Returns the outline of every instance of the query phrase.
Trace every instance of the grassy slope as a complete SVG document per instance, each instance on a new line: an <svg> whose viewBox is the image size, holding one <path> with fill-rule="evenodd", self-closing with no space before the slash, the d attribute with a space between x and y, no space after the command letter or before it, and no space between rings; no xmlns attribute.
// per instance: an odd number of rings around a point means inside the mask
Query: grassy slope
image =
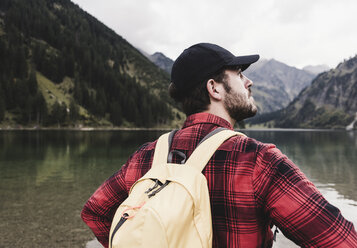
<svg viewBox="0 0 357 248"><path fill-rule="evenodd" d="M70 93L74 87L74 82L68 77L64 78L63 82L59 84L54 83L43 75L37 71L36 77L37 75L38 87L42 93L49 107L49 113L52 109L53 104L57 101L57 102L61 103L63 102L69 107L71 99L73 98L72 94ZM79 111L81 119L85 120L83 124L86 125L92 125L93 123L106 126L112 124L107 120L103 119L97 120L99 119L93 117L83 106L79 106Z"/></svg>
<svg viewBox="0 0 357 248"><path fill-rule="evenodd" d="M41 74L41 73L37 72L37 78L39 90L42 92L45 99L47 103L51 106L57 101L60 103L65 102L68 107L70 102L71 97L68 93L67 96L65 90L71 87L73 87L73 83L70 79L66 78L63 83L57 85ZM48 110L51 111L51 109Z"/></svg>

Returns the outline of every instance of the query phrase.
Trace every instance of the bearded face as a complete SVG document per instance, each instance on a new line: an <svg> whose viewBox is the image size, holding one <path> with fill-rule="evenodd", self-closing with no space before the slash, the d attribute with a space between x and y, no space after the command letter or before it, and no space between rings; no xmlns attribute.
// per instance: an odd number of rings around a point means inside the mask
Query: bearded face
<svg viewBox="0 0 357 248"><path fill-rule="evenodd" d="M246 88L242 90L237 90L231 87L229 83L229 79L225 78L223 81L223 85L225 89L224 105L230 117L238 122L247 118L254 116L257 112L257 108L254 99L251 95L250 87ZM233 82L236 83L238 82Z"/></svg>

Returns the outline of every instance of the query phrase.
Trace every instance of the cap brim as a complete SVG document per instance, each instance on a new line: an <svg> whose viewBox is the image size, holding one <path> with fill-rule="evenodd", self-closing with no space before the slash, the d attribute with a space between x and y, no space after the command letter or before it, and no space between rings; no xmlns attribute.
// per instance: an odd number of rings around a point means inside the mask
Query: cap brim
<svg viewBox="0 0 357 248"><path fill-rule="evenodd" d="M238 56L233 59L228 65L236 66L240 66L238 67L241 68L242 71L246 70L250 65L258 61L260 57L260 56L256 54L256 55Z"/></svg>

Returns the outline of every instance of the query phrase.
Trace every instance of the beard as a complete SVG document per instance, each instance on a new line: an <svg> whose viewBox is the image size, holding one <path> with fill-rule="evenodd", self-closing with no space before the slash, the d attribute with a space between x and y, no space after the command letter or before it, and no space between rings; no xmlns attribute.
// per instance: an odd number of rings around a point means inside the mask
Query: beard
<svg viewBox="0 0 357 248"><path fill-rule="evenodd" d="M254 101L253 97L245 95L246 94L239 93L231 89L225 92L225 94L224 105L230 116L230 117L238 122L247 118L254 116L257 112L257 108ZM249 94L250 96L250 91Z"/></svg>

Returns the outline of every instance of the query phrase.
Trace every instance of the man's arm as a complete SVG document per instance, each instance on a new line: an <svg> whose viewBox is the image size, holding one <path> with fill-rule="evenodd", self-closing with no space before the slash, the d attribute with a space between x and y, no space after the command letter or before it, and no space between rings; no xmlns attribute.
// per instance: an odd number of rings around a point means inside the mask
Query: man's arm
<svg viewBox="0 0 357 248"><path fill-rule="evenodd" d="M270 147L262 157L260 161L265 170L260 170L268 183L265 187L261 183L256 183L264 193L257 197L268 215L276 226L284 233L284 235L302 247L357 247L357 235L352 223L346 220L342 215L339 209L330 204L300 170L296 165L295 165L276 148Z"/></svg>
<svg viewBox="0 0 357 248"><path fill-rule="evenodd" d="M103 183L95 192L89 199L86 203L81 213L81 216L83 220L90 228L99 241L104 247L108 247L108 240L111 224L116 210L121 203L127 198L128 194L125 182L125 172L127 167L127 163L117 172Z"/></svg>

